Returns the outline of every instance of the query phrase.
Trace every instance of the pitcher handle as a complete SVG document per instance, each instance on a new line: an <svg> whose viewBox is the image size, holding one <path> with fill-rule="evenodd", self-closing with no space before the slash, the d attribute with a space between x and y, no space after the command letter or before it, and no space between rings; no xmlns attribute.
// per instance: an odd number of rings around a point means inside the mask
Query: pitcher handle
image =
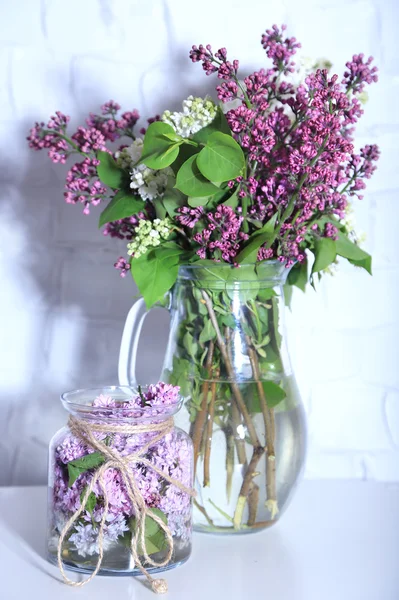
<svg viewBox="0 0 399 600"><path fill-rule="evenodd" d="M136 361L138 345L140 335L144 320L148 312L143 298L139 298L133 305L128 314L123 331L120 349L118 368L119 385L131 386L136 384Z"/></svg>

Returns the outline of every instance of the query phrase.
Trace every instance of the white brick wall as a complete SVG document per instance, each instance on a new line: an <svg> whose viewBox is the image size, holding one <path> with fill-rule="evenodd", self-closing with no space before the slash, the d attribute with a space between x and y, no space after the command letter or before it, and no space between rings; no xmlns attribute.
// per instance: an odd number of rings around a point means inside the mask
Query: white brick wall
<svg viewBox="0 0 399 600"><path fill-rule="evenodd" d="M118 350L124 319L136 292L129 279L121 281L111 266L124 247L102 237L97 228L97 213L85 218L78 208L62 203L63 168L53 166L45 155L30 152L24 138L33 120L44 120L57 109L72 115L74 125L82 122L85 115L111 97L128 109L136 107L147 117L167 106L176 106L182 96L210 90L215 83L203 76L198 65L192 65L187 58L189 46L200 42L226 46L234 57L240 58L245 70L261 66L264 57L258 40L263 28L285 21L302 43L304 55L329 57L339 71L355 51L374 55L381 70L380 82L371 88L366 114L358 131L362 142L378 142L383 152L379 169L357 211L359 224L367 233L367 246L374 256L374 277L344 266L335 278L325 279L318 293L296 294L292 319L292 346L295 366L309 416L310 449L307 470L308 477L373 478L383 480L399 480L399 368L397 357L399 326L398 306L397 225L399 221L397 171L399 74L396 33L399 12L397 0L280 0L266 2L259 0L188 3L181 0L14 0L2 5L0 24L0 199L0 396L2 416L0 423L0 484L45 482L46 447L51 434L66 420L58 400L59 391L77 386L115 382ZM159 365L167 329L167 316L156 310L147 325L138 368L143 381L156 374L153 351Z"/></svg>

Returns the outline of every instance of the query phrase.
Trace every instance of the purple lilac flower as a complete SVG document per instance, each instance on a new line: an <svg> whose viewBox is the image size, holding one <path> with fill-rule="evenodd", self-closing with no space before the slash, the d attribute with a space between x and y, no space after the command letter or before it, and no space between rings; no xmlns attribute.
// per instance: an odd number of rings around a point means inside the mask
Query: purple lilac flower
<svg viewBox="0 0 399 600"><path fill-rule="evenodd" d="M61 445L57 447L57 457L65 464L71 461L81 457L88 452L87 446L77 439L71 436L67 436Z"/></svg>
<svg viewBox="0 0 399 600"><path fill-rule="evenodd" d="M166 406L176 404L179 400L179 395L180 387L162 382L156 384L152 384L148 386L148 391L144 395L144 396L151 406L160 406L164 405Z"/></svg>
<svg viewBox="0 0 399 600"><path fill-rule="evenodd" d="M291 61L291 57L295 55L297 48L298 50L301 46L294 37L283 39L283 32L287 29L286 25L282 25L281 30L275 25L273 25L272 29L266 31L261 40L262 46L266 51L267 56L272 60L275 71L281 71L285 74L293 72L295 63Z"/></svg>
<svg viewBox="0 0 399 600"><path fill-rule="evenodd" d="M126 261L126 259L120 256L114 265L115 268L121 271L120 274L121 277L124 278L130 269L130 263Z"/></svg>
<svg viewBox="0 0 399 600"><path fill-rule="evenodd" d="M93 402L93 407L114 408L118 405L117 404L115 400L110 396L105 394L100 394Z"/></svg>
<svg viewBox="0 0 399 600"><path fill-rule="evenodd" d="M124 136L133 137L132 130L139 118L138 110L127 111L118 116L120 105L111 99L101 107L102 115L91 113L86 121L87 127L78 127L77 131L68 139L66 132L70 117L58 111L50 119L46 126L44 122L35 124L27 138L30 147L36 150L47 149L50 159L55 163L65 163L69 156L78 153L84 156L83 161L75 163L67 173L64 197L66 202L71 204L82 203L84 207L83 214L90 214L90 206L96 206L109 195L107 187L103 185L97 176L96 168L99 163L96 154L99 150L111 153L106 144ZM131 228L125 224L129 220L125 220L108 225L104 233L114 237L127 237L132 235Z"/></svg>
<svg viewBox="0 0 399 600"><path fill-rule="evenodd" d="M201 246L197 253L201 258L211 258L219 262L221 258L227 262L232 262L239 251L240 246L240 242L247 239L249 236L240 230L243 221L243 217L237 216L232 207L220 205L214 213L211 212L206 215L207 221L207 226L200 232L194 235L193 239Z"/></svg>
<svg viewBox="0 0 399 600"><path fill-rule="evenodd" d="M180 224L189 228L192 230L204 213L203 207L192 208L184 206L178 209L179 215L175 218Z"/></svg>
<svg viewBox="0 0 399 600"><path fill-rule="evenodd" d="M89 214L91 205L95 206L100 203L107 191L107 189L100 181L97 176L96 168L100 161L96 159L85 158L82 162L74 164L67 174L64 197L67 203L75 204L79 202L84 204L84 214Z"/></svg>
<svg viewBox="0 0 399 600"><path fill-rule="evenodd" d="M118 118L117 113L121 108L120 105L112 100L101 106L101 115L90 113L89 118L85 120L89 128L94 128L101 132L101 133L107 141L113 142L125 135L131 135L131 131L139 119L140 116L137 110L125 112Z"/></svg>
<svg viewBox="0 0 399 600"><path fill-rule="evenodd" d="M99 150L108 151L105 144L105 138L102 132L94 127L87 129L83 127L78 127L76 133L72 135L72 139L83 153L87 153L91 151L95 152Z"/></svg>
<svg viewBox="0 0 399 600"><path fill-rule="evenodd" d="M154 471L139 461L132 464L135 480L147 506L159 508L165 513L173 536L179 536L183 542L189 539L191 528L191 500L189 496L165 480ZM67 519L80 507L82 494L91 480L92 475L90 471L81 474L72 485L68 486L66 463L81 457L92 451L86 447L69 433L57 448L55 458L53 495L55 528L59 533ZM175 405L179 400L179 387L160 382L149 386L141 395L137 394L130 401L116 402L110 395L100 395L93 402L93 407L102 408L115 417L142 416L144 409L151 415L159 416L168 407ZM178 430L172 430L147 451L146 458L170 476L177 479L187 486L191 486L192 450L190 441L182 437ZM128 521L134 513L121 472L114 468L109 468L104 475L104 483L109 504L104 533L104 548L106 549L128 530ZM86 510L75 526L69 539L81 556L90 556L98 552L98 525L103 518L104 510L102 498L103 492L101 487L97 482L93 489L97 502L91 514ZM133 454L155 437L157 433L142 433L137 435L123 434L115 434L111 437L110 446L125 456ZM143 407L143 397L148 406Z"/></svg>
<svg viewBox="0 0 399 600"><path fill-rule="evenodd" d="M365 60L363 55L357 55L349 62L342 83L338 81L338 75L329 76L327 70L319 70L309 75L304 83L297 88L282 79L282 75L292 72L294 67L293 57L300 46L294 38L285 37L285 25L280 29L275 25L262 36L262 44L273 67L256 71L245 78L243 87L233 63L228 63L226 50L222 49L216 56L209 45L193 46L189 56L193 62L200 62L208 75L214 73L224 82L216 88L220 99L224 101L234 100L239 103L225 115L235 138L247 154L248 169L254 182L249 186L243 182L238 189L238 198L252 197L248 212L252 219L265 223L277 212L284 217L284 225L271 249L259 249L259 260L277 257L288 265L304 259L305 237L315 220L323 215L344 219L349 196L356 196L361 199L366 180L373 173L379 154L378 149L369 147L358 155L354 155L353 128L363 112L358 96L367 84L377 81L377 68L373 67L371 58ZM207 226L193 237L202 246L197 253L203 258L211 258L214 235ZM233 252L228 248L223 259L231 262ZM328 228L321 233L329 237L335 233ZM295 194L295 203L287 213L290 200ZM293 120L289 119L286 108L292 109Z"/></svg>
<svg viewBox="0 0 399 600"><path fill-rule="evenodd" d="M347 70L344 74L343 83L347 89L355 93L361 93L364 89L365 85L373 82L377 82L378 78L377 74L378 70L376 66L370 67L374 57L370 57L364 62L364 54L362 54L352 56L352 60L346 63Z"/></svg>

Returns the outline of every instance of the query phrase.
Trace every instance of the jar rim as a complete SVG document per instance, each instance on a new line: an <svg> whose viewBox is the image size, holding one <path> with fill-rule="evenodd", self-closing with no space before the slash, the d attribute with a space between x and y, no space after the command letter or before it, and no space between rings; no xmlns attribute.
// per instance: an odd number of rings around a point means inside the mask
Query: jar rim
<svg viewBox="0 0 399 600"><path fill-rule="evenodd" d="M265 266L285 268L285 264L277 259L271 259L257 262L244 262L239 264L238 266L232 263L200 260L194 263L186 264L181 266L182 268L193 269L198 269L206 267L213 268L239 268L244 267Z"/></svg>
<svg viewBox="0 0 399 600"><path fill-rule="evenodd" d="M141 414L137 416L126 415L127 407L122 405L113 407L101 406L93 406L92 403L99 395L106 395L112 397L116 402L129 401L133 396L137 396L139 392L138 387L123 385L106 386L85 388L80 388L64 392L60 395L60 399L64 408L70 413L81 418L98 419L105 420L111 417L113 421L121 420L138 422L152 420L162 420L170 417L179 411L183 403L183 399L179 394L178 401L172 404L149 406L144 406L138 409ZM145 391L148 386L142 385L141 388Z"/></svg>
<svg viewBox="0 0 399 600"><path fill-rule="evenodd" d="M178 279L183 282L188 281L200 281L204 283L213 282L217 284L232 287L238 287L244 285L252 285L256 282L275 286L284 284L293 265L287 267L285 263L275 259L251 263L242 263L238 265L224 262L205 261L199 261L193 264L181 265L178 272ZM232 277L236 269L237 275L237 280ZM229 274L224 277L220 273Z"/></svg>

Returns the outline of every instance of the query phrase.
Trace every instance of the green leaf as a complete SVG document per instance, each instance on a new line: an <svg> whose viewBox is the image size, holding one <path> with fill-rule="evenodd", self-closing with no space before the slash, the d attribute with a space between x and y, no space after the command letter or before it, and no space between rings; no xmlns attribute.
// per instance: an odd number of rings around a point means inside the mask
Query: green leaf
<svg viewBox="0 0 399 600"><path fill-rule="evenodd" d="M372 260L371 256L357 245L348 239L343 233L339 232L339 236L336 242L336 248L337 254L349 260L353 264L361 267L368 271L372 275L371 264Z"/></svg>
<svg viewBox="0 0 399 600"><path fill-rule="evenodd" d="M204 177L199 170L196 161L198 155L194 155L185 162L180 169L177 174L175 187L188 196L195 197L200 197L214 195L220 189Z"/></svg>
<svg viewBox="0 0 399 600"><path fill-rule="evenodd" d="M277 218L277 212L271 219L260 229L252 234L249 238L244 247L236 257L236 262L241 263L245 261L250 262L256 262L257 255L259 248L270 240L273 236Z"/></svg>
<svg viewBox="0 0 399 600"><path fill-rule="evenodd" d="M289 272L287 281L289 285L294 285L300 289L305 292L307 281L308 283L308 264L306 258L303 263L297 263Z"/></svg>
<svg viewBox="0 0 399 600"><path fill-rule="evenodd" d="M154 252L157 258L162 261L168 261L174 260L179 263L181 257L183 257L186 251L181 248L176 242L170 241L166 241L160 246L155 249Z"/></svg>
<svg viewBox="0 0 399 600"><path fill-rule="evenodd" d="M360 260L348 259L349 262L355 266L356 266L360 267L364 269L371 275L372 275L372 257L369 255L363 259Z"/></svg>
<svg viewBox="0 0 399 600"><path fill-rule="evenodd" d="M122 183L124 174L123 169L119 168L116 162L112 156L108 153L104 151L97 151L97 159L100 160L100 164L97 167L97 172L100 179L104 184L110 187L115 189L119 189Z"/></svg>
<svg viewBox="0 0 399 600"><path fill-rule="evenodd" d="M158 170L165 168L172 164L176 159L179 153L179 147L182 142L172 139L176 134L173 128L166 123L159 121L150 124L147 130L144 138L143 149L141 160L147 167Z"/></svg>
<svg viewBox="0 0 399 600"><path fill-rule="evenodd" d="M187 201L189 206L193 207L194 208L201 206L205 206L208 202L210 198L209 196L204 196L206 197L189 197Z"/></svg>
<svg viewBox="0 0 399 600"><path fill-rule="evenodd" d="M81 474L84 472L70 464L68 464L68 487L71 487Z"/></svg>
<svg viewBox="0 0 399 600"><path fill-rule="evenodd" d="M215 330L210 319L207 319L201 332L199 338L200 343L205 343L215 338L216 334Z"/></svg>
<svg viewBox="0 0 399 600"><path fill-rule="evenodd" d="M237 189L227 200L222 203L223 205L232 207L233 208L237 208L239 202L238 193L238 187Z"/></svg>
<svg viewBox="0 0 399 600"><path fill-rule="evenodd" d="M262 384L264 394L266 401L266 403L269 408L273 408L279 404L286 396L286 392L278 385L271 381L263 381ZM248 408L251 413L258 413L262 412L261 402L259 396L258 390L254 386L252 397L249 398Z"/></svg>
<svg viewBox="0 0 399 600"><path fill-rule="evenodd" d="M337 252L336 243L333 239L329 238L321 238L316 240L314 246L315 246L313 251L315 255L315 260L313 265L312 272L313 273L319 272L327 268L330 264L335 261Z"/></svg>
<svg viewBox="0 0 399 600"><path fill-rule="evenodd" d="M209 136L206 146L199 153L197 159L197 164L200 171L207 179L218 182L222 182L234 179L244 173L246 163L244 154L242 149L236 141L229 135L219 132L215 132Z"/></svg>
<svg viewBox="0 0 399 600"><path fill-rule="evenodd" d="M150 516L146 514L144 528L145 548L148 555L154 554L165 548L166 544L166 536L164 531L154 519ZM151 508L151 511L163 521L167 526L167 517L159 508ZM137 523L135 518L130 519L130 526L132 533L136 535L140 532L137 531ZM137 546L138 555L143 555L143 549L139 538Z"/></svg>
<svg viewBox="0 0 399 600"><path fill-rule="evenodd" d="M156 198L153 202L154 210L155 208L156 217L162 220L167 216L167 211L165 207L161 198Z"/></svg>
<svg viewBox="0 0 399 600"><path fill-rule="evenodd" d="M67 463L68 473L69 478L68 485L70 488L78 477L83 473L93 468L97 467L103 463L105 459L103 455L99 452L93 452L95 453L88 454L78 459L76 459Z"/></svg>
<svg viewBox="0 0 399 600"><path fill-rule="evenodd" d="M173 358L173 369L168 375L166 380L173 384L180 387L180 392L182 396L188 396L191 392L191 385L189 377L193 374L193 370L196 371L195 363L186 359L175 356Z"/></svg>
<svg viewBox="0 0 399 600"><path fill-rule="evenodd" d="M93 514L94 509L96 505L97 501L96 495L92 491L89 495L84 508L91 514ZM80 495L80 500L81 504L82 504L84 496L86 492L87 488L87 486L85 486Z"/></svg>
<svg viewBox="0 0 399 600"><path fill-rule="evenodd" d="M158 301L162 299L165 294L174 284L177 279L179 260L184 251L180 247L174 248L160 248L155 251L148 251L143 255L138 258L132 258L131 263L131 269L132 275L137 286L144 299L148 309Z"/></svg>
<svg viewBox="0 0 399 600"><path fill-rule="evenodd" d="M169 177L167 186L162 199L163 206L165 207L167 213L171 218L175 217L178 213L178 209L186 204L186 196L181 192L174 187L175 183L175 179L173 177Z"/></svg>
<svg viewBox="0 0 399 600"><path fill-rule="evenodd" d="M155 534L161 529L157 522L150 516L146 516L145 523L145 529L146 535L151 536ZM168 521L166 514L157 508L151 508L151 511L165 523L166 525Z"/></svg>
<svg viewBox="0 0 399 600"><path fill-rule="evenodd" d="M174 131L176 130L173 130L173 133L167 132L169 133L163 133L162 135L169 140L175 142L179 142L184 143L185 139L181 136Z"/></svg>
<svg viewBox="0 0 399 600"><path fill-rule="evenodd" d="M115 195L102 212L99 219L99 227L101 227L107 223L129 217L138 213L143 210L145 206L145 202L132 195L127 194L126 192L121 190Z"/></svg>
<svg viewBox="0 0 399 600"><path fill-rule="evenodd" d="M183 337L183 345L188 355L194 358L196 356L198 349L198 345L195 341L193 335L188 331L186 331Z"/></svg>
<svg viewBox="0 0 399 600"><path fill-rule="evenodd" d="M258 300L263 301L261 302L266 302L277 295L274 289L269 287L267 288L261 288L258 294Z"/></svg>
<svg viewBox="0 0 399 600"><path fill-rule="evenodd" d="M263 389L266 397L266 401L269 408L273 408L279 404L286 396L286 392L277 384L271 381L263 382Z"/></svg>
<svg viewBox="0 0 399 600"><path fill-rule="evenodd" d="M205 127L201 129L192 136L192 139L197 142L202 144L206 144L209 138L213 133L217 132L221 132L225 134L232 135L232 133L225 116L220 108L218 108L217 114L212 122Z"/></svg>
<svg viewBox="0 0 399 600"><path fill-rule="evenodd" d="M186 144L182 144L178 155L175 161L171 165L172 170L176 175L179 170L184 163L191 157L199 153L199 149L191 145Z"/></svg>
<svg viewBox="0 0 399 600"><path fill-rule="evenodd" d="M234 329L236 326L236 320L235 320L233 315L230 313L231 314L226 314L221 317L221 321L225 327L230 327L228 328Z"/></svg>

